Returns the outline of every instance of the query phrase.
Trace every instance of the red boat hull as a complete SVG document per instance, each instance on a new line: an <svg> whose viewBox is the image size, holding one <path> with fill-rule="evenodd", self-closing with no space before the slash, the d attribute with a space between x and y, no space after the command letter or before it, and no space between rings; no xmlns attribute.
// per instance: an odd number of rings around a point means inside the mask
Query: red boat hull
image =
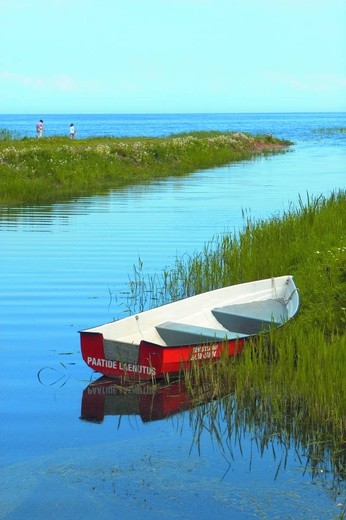
<svg viewBox="0 0 346 520"><path fill-rule="evenodd" d="M197 345L173 346L161 346L143 340L138 347L138 363L125 363L118 360L114 360L106 359L103 343L103 336L101 333L87 332L81 332L81 348L83 359L90 368L99 373L109 377L126 377L131 379L144 380L150 380L156 378L161 378L168 374L177 374L190 369L196 363L208 362L219 359L222 353L227 349L227 354L231 356L239 354L243 349L245 338L238 338L230 341L216 342Z"/></svg>

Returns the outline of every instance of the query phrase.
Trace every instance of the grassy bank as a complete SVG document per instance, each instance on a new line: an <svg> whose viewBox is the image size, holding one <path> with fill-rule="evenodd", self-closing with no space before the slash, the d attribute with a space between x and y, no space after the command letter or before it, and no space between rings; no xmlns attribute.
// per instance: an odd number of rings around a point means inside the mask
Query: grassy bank
<svg viewBox="0 0 346 520"><path fill-rule="evenodd" d="M210 398L222 398L218 405L207 403L195 411L196 440L200 438L204 429L215 434L217 440L224 438L225 433L218 429L218 420L226 415L229 425L229 433L243 430L256 432L256 438L263 448L278 441L288 447L298 446L308 455L313 471L325 471L329 462L338 476L346 477L346 234L346 192L338 192L327 198L316 198L289 210L281 217L255 222L247 221L241 233L216 239L200 253L188 258L177 260L173 269L165 271L161 277L145 277L142 269L136 268L131 291L136 302L148 307L219 287L284 274L293 274L300 291L301 306L298 316L285 326L248 344L239 358L223 359L218 365L208 364L185 376L197 403L206 390Z"/></svg>
<svg viewBox="0 0 346 520"><path fill-rule="evenodd" d="M0 205L33 204L58 201L79 196L104 193L113 188L119 188L133 184L146 183L169 176L186 174L201 169L252 158L259 155L281 151L291 143L268 136L254 136L242 133L199 132L172 136L165 138L93 138L82 140L71 140L64 137L57 137L37 139L11 139L9 132L1 131L0 136Z"/></svg>

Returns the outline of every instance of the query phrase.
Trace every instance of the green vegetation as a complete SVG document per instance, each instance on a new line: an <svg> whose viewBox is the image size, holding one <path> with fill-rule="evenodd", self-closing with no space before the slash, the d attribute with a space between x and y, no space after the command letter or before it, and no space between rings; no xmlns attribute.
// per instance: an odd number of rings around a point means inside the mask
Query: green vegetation
<svg viewBox="0 0 346 520"><path fill-rule="evenodd" d="M344 133L346 132L346 128L342 127L337 127L339 128L320 128L313 130L313 133L320 134L329 134L334 135L340 133Z"/></svg>
<svg viewBox="0 0 346 520"><path fill-rule="evenodd" d="M203 364L184 376L196 403L202 403L194 412L195 438L198 443L204 429L211 433L217 441L229 446L229 436L240 435L242 430L253 432L262 449L278 442L288 447L296 446L307 454L314 474L334 470L337 479L346 477L346 286L346 192L340 191L327 199L322 197L308 200L306 204L301 201L297 208L291 208L282 216L256 222L247 221L239 234L215 239L205 246L204 252L182 260L178 259L171 270L165 270L160 277L143 276L143 266L136 267L134 279L131 283L132 295L137 305L148 307L227 285L286 274L293 274L300 291L301 308L296 318L281 328L248 343L241 356L234 358L226 357L216 364ZM222 418L226 416L229 425L228 432L221 431ZM206 395L210 402L204 403Z"/></svg>
<svg viewBox="0 0 346 520"><path fill-rule="evenodd" d="M169 176L182 175L201 169L255 157L261 154L278 152L288 147L290 142L263 135L253 136L241 133L199 132L171 136L166 138L94 138L82 140L71 140L65 137L58 137L35 139L16 139L7 130L1 130L0 135L0 205L35 204L65 200L73 197L104 193L111 189L121 188L128 185L146 183Z"/></svg>
<svg viewBox="0 0 346 520"><path fill-rule="evenodd" d="M16 133L6 129L0 129L0 141L9 141L13 140L17 138L17 134Z"/></svg>

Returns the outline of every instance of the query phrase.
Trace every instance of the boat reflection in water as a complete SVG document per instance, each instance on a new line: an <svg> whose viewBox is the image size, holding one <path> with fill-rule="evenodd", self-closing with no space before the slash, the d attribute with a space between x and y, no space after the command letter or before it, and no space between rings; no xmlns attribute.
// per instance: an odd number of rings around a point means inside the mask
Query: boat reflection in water
<svg viewBox="0 0 346 520"><path fill-rule="evenodd" d="M125 383L103 376L86 387L83 392L81 410L81 419L92 422L101 423L105 416L112 415L118 416L125 415L136 415L140 416L143 422L159 420L187 409L194 405L193 399L189 393L183 380L179 379L169 383L132 382Z"/></svg>
<svg viewBox="0 0 346 520"><path fill-rule="evenodd" d="M184 378L167 383L162 382L158 383L140 381L136 382L116 380L103 376L83 389L80 419L100 424L106 416L139 416L143 422L153 421L163 419L183 411L189 410L189 423L193 425L194 439L199 451L203 433L207 431L215 445L219 445L223 454L229 453L229 460L234 460L241 454L245 453L242 444L250 435L251 452L249 463L251 467L253 454L257 452L261 458L270 450L276 462L275 479L280 471L286 471L286 465L290 455L300 453L302 467L305 473L310 473L312 481L319 482L333 495L333 499L344 495L345 477L345 460L343 448L337 444L331 448L330 441L315 443L315 437L326 438L325 428L329 425L317 423L312 426L299 420L294 429L287 428L287 420L293 422L294 418L287 415L286 409L281 416L273 413L271 403L264 400L260 402L254 398L238 403L233 392L226 392L218 396L206 384L204 388L194 385L191 392Z"/></svg>

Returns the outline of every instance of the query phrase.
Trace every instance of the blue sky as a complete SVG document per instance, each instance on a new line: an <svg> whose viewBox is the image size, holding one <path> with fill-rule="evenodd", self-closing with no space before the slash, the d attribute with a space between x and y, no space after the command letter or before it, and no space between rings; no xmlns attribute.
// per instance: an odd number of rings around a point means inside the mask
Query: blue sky
<svg viewBox="0 0 346 520"><path fill-rule="evenodd" d="M0 113L74 113L136 113L346 111L346 0L0 0Z"/></svg>

